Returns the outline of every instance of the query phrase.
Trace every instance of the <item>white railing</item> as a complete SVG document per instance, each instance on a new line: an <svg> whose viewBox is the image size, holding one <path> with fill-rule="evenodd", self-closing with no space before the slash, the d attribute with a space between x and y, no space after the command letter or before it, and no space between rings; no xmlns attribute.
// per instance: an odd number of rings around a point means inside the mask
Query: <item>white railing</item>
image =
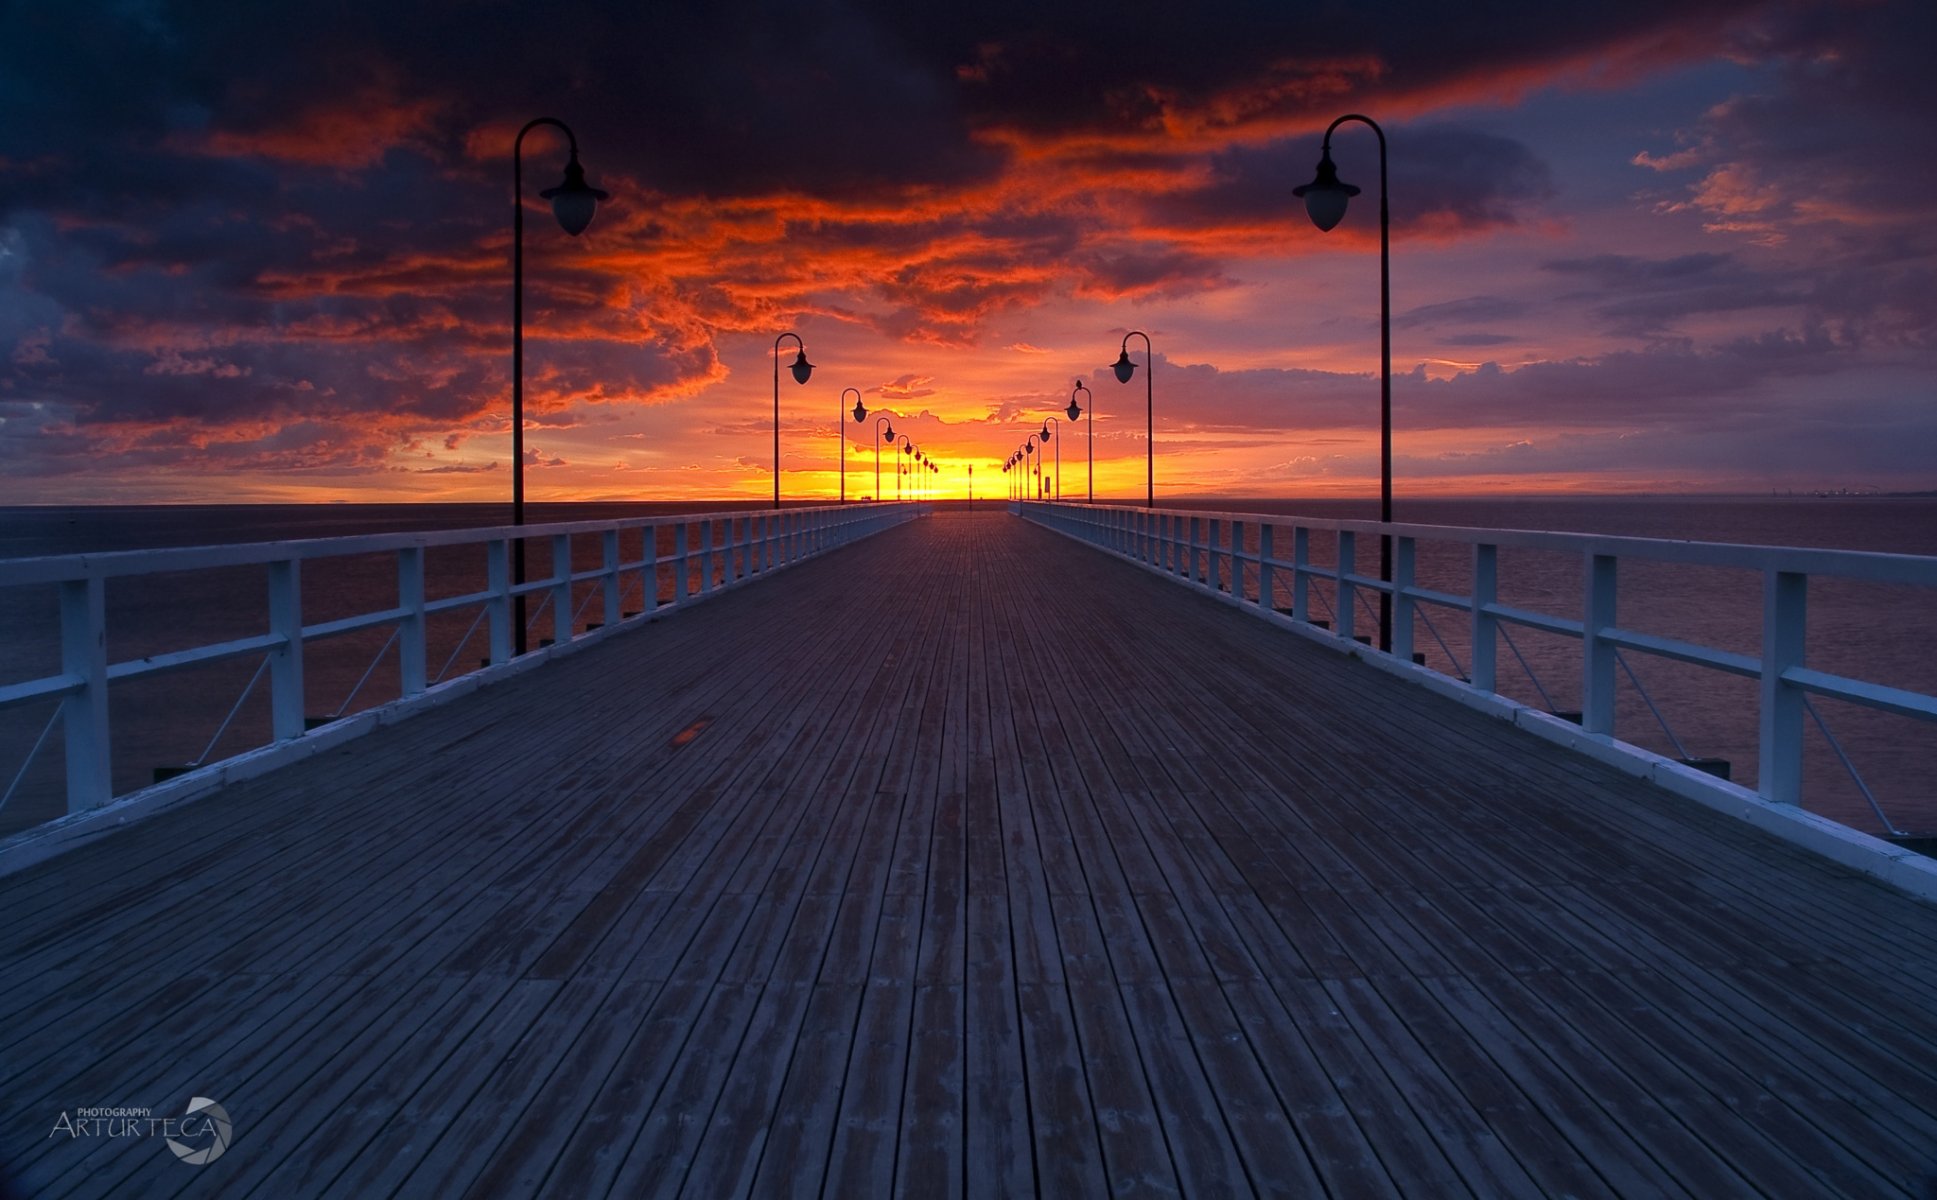
<svg viewBox="0 0 1937 1200"><path fill-rule="evenodd" d="M889 503L452 530L0 560L0 589L52 585L58 596L59 671L36 678L0 681L0 710L55 699L64 739L66 807L70 813L98 807L113 798L109 685L226 660L261 656L267 666L271 736L277 743L305 737L306 728L304 649L319 640L389 626L397 650L401 700L419 696L438 681L430 674L428 617L475 608L488 627L488 667L513 660L517 598L539 596L533 620L549 605L553 629L544 646L572 642L580 608L572 603L575 584L593 584L583 603L600 598L603 629L641 622L930 511L923 505ZM107 581L250 566L266 568L267 626L246 636L118 661L108 659ZM395 604L314 624L303 620L303 564L386 552L396 558ZM432 599L425 584L427 550L482 545L487 558L483 589ZM549 543L552 563L546 576L513 583L514 546L519 541ZM601 565L573 570L573 538L599 538ZM636 579L643 601L635 614L622 610L622 596ZM622 535L637 536L640 558L621 559Z"/></svg>
<svg viewBox="0 0 1937 1200"><path fill-rule="evenodd" d="M1572 533L1489 529L1219 512L1028 502L1010 504L1011 511L1053 529L1132 559L1223 599L1348 643L1364 643L1357 612L1364 606L1371 630L1378 624L1364 597L1391 596L1391 659L1415 663L1416 620L1436 608L1465 614L1471 669L1463 684L1479 693L1500 696L1499 644L1504 638L1518 659L1508 628L1524 627L1580 641L1578 724L1587 733L1613 738L1617 675L1630 651L1754 680L1758 686L1757 791L1765 799L1792 805L1800 802L1804 724L1812 694L1922 721L1937 721L1937 697L1805 666L1809 583L1813 578L1937 589L1937 557L1664 540ZM1621 562L1638 561L1753 571L1762 577L1761 651L1758 656L1623 628L1617 622ZM1560 615L1502 603L1499 551L1509 546L1577 557L1583 570L1579 615ZM1420 546L1431 542L1467 548L1470 586L1463 593L1429 589L1415 583ZM1392 582L1378 578L1379 538L1393 539ZM1330 613L1322 620L1311 609L1315 579L1329 584ZM1937 593L1916 611L1937 613ZM1314 562L1314 548L1328 550L1329 563ZM1288 591L1288 612L1275 602ZM1357 653L1380 653L1362 644Z"/></svg>

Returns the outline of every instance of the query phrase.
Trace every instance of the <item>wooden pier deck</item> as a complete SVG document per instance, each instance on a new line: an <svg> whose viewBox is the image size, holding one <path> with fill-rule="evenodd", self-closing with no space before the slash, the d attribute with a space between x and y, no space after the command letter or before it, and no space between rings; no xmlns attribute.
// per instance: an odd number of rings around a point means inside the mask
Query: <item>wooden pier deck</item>
<svg viewBox="0 0 1937 1200"><path fill-rule="evenodd" d="M952 512L902 527L335 750L164 815L0 883L0 1172L25 1196L1050 1195L1924 1197L1937 1177L1937 914L1926 905L1005 514ZM176 1117L191 1095L216 1099L234 1119L234 1143L205 1167L179 1163L159 1137L48 1136L64 1112L119 1104Z"/></svg>

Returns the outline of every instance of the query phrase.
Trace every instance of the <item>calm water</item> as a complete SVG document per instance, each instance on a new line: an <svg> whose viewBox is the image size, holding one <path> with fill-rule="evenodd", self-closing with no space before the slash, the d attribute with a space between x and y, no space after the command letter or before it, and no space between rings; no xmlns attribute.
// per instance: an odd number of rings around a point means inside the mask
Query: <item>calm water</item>
<svg viewBox="0 0 1937 1200"><path fill-rule="evenodd" d="M1937 498L1718 498L1408 499L1396 507L1402 521L1937 555ZM504 505L279 506L0 509L0 558L508 524ZM1756 692L1752 682L1631 653L1620 687L1617 734L1659 752L1727 758L1737 780L1753 785ZM1937 692L1937 624L1928 590L1818 582L1810 587L1810 665L1926 693ZM111 662L260 632L267 620L263 569L254 566L109 584ZM149 783L154 766L198 760L260 662L251 658L115 685L111 695L117 792ZM1623 626L1756 655L1760 644L1761 580L1749 572L1623 562L1619 617ZM1937 830L1937 796L1927 782L1937 765L1937 731L1916 722L1819 700L1823 718L1898 827ZM307 708L315 715L357 711L395 697L400 683L385 629L313 643L306 651ZM1557 636L1515 629L1498 665L1502 691L1539 707L1578 709L1579 644ZM303 605L308 624L394 604L395 560L388 554L304 564ZM0 684L53 672L57 667L53 588L0 588ZM1502 550L1499 587L1504 603L1578 618L1582 564L1570 555ZM1806 736L1806 805L1867 831L1881 825L1813 725ZM61 811L57 727L0 817L1 834ZM431 619L430 672L453 676L475 668L486 649L469 609ZM1436 670L1464 675L1470 662L1464 615L1428 608L1416 630L1416 645ZM615 519L746 508L736 503L533 505L531 522ZM0 711L0 789L11 781L53 712L52 704ZM1175 506L1319 517L1374 517L1376 502L1215 499ZM481 547L430 552L426 570L432 597L479 591L485 576ZM268 737L266 683L258 683L211 754L211 760L260 744ZM1419 584L1460 594L1471 585L1468 549L1421 545ZM576 569L598 565L597 539L580 538L572 551ZM599 617L593 584L584 584L577 628ZM549 570L548 548L536 542L529 549L534 577ZM1313 535L1313 561L1329 565L1334 550L1324 534ZM1313 614L1331 617L1329 590L1314 586ZM1376 548L1361 547L1361 570L1376 571ZM533 638L553 629L549 611L533 625ZM1339 713L1341 722L1377 720L1377 713ZM1376 629L1376 618L1361 609L1359 631ZM670 595L670 572L662 572L658 590ZM640 608L636 586L624 606ZM623 557L640 553L635 536Z"/></svg>

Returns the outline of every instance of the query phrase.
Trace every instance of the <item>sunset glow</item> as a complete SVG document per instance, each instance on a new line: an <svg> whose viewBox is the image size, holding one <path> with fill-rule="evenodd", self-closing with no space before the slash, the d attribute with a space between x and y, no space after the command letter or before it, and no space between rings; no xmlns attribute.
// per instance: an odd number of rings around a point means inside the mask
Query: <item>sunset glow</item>
<svg viewBox="0 0 1937 1200"><path fill-rule="evenodd" d="M1348 125L1333 143L1340 174L1365 189L1334 233L1313 229L1290 190L1310 178L1325 125L1347 110L1376 114L1390 137L1395 465L1398 494L1937 487L1937 279L1933 279L1932 9L1903 0L1874 4L1641 4L1561 15L1546 7L1478 26L1438 5L1302 21L1271 5L1184 30L1073 8L1017 20L876 6L801 10L787 28L748 33L736 16L563 9L536 16L354 5L311 13L132 8L74 23L51 4L21 4L0 20L8 119L0 145L0 503L502 500L510 495L510 141L532 115L571 122L590 181L613 193L582 237L565 237L536 193L559 180L564 140L542 129L525 141L527 486L532 500L770 497L773 337L795 330L818 369L805 387L781 379L782 494L793 500L836 497L844 435L849 499L875 494L873 416L885 415L942 466L933 495L1004 494L1001 461L1084 381L1093 391L1097 497L1140 497L1145 460L1143 375L1120 385L1108 369L1131 328L1153 340L1158 495L1367 496L1378 480L1378 169L1371 134ZM1087 491L1088 423L1057 427L1064 497ZM848 387L863 393L870 421L837 423Z"/></svg>

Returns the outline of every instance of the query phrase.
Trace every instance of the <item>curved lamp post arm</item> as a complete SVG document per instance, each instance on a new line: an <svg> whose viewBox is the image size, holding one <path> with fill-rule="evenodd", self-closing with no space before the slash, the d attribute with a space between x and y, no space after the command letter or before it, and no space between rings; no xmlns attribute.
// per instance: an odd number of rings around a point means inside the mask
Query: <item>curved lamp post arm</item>
<svg viewBox="0 0 1937 1200"><path fill-rule="evenodd" d="M774 495L773 508L778 509L781 505L780 472L781 468L780 447L779 378L780 369L778 359L781 343L791 337L797 346L799 353L792 369L798 382L804 385L813 367L806 359L803 340L793 331L786 331L776 337L773 348L773 421Z"/></svg>
<svg viewBox="0 0 1937 1200"><path fill-rule="evenodd" d="M1088 446L1086 456L1086 463L1088 478L1088 502L1094 504L1093 437L1094 396L1081 380L1077 379L1071 393L1071 402L1067 412L1072 422L1085 416L1085 409L1076 399L1078 392L1088 396L1090 403L1087 413Z"/></svg>
<svg viewBox="0 0 1937 1200"><path fill-rule="evenodd" d="M879 484L880 464L880 446L884 440L892 443L894 436L891 419L886 415L877 416L874 427L877 435L874 439L875 467L875 478L874 501L878 503L884 500Z"/></svg>
<svg viewBox="0 0 1937 1200"><path fill-rule="evenodd" d="M579 161L576 137L571 128L559 119L546 116L529 120L515 135L513 149L514 200L513 275L513 383L512 396L513 526L524 525L523 350L523 266L522 143L527 134L541 126L552 126L564 134L568 143L568 157L562 185L541 192L542 197L553 200L555 217L568 235L576 237L589 225L598 202L609 198L608 194L587 184ZM520 592L514 606L514 653L521 655L527 651L525 596ZM513 557L513 583L524 584L526 570L524 540L516 539Z"/></svg>
<svg viewBox="0 0 1937 1200"><path fill-rule="evenodd" d="M1141 330L1131 330L1122 340L1119 358L1112 368L1120 383L1128 383L1137 365L1129 359L1128 344L1130 337L1141 337L1145 343L1146 395L1146 436L1147 482L1146 507L1154 507L1154 405L1153 398L1154 352L1149 336Z"/></svg>
<svg viewBox="0 0 1937 1200"><path fill-rule="evenodd" d="M1356 121L1371 129L1377 139L1379 156L1379 199L1381 335L1381 523L1392 522L1391 323L1387 142L1383 130L1375 120L1355 112L1336 118L1326 129L1315 181L1295 189L1293 194L1305 198L1310 216L1322 231L1330 230L1343 218L1347 201L1360 190L1339 180L1330 156L1330 138L1341 125ZM1391 592L1381 591L1379 649L1391 650ZM1392 554L1390 534L1381 534L1381 581L1391 581Z"/></svg>
<svg viewBox="0 0 1937 1200"><path fill-rule="evenodd" d="M846 444L845 419L849 412L845 406L845 396L852 392L856 397L856 403L852 413L857 423L864 423L867 413L862 395L858 389L851 387L843 388L840 396L841 410L837 418L836 432L840 443L840 503L845 505L845 450Z"/></svg>
<svg viewBox="0 0 1937 1200"><path fill-rule="evenodd" d="M1060 500L1060 452L1061 440L1052 436L1059 431L1050 427L1060 425L1057 417L1050 415L1045 419L1043 439L1046 443L1053 440L1055 444L1055 470L1051 485L1055 492L1055 499Z"/></svg>

